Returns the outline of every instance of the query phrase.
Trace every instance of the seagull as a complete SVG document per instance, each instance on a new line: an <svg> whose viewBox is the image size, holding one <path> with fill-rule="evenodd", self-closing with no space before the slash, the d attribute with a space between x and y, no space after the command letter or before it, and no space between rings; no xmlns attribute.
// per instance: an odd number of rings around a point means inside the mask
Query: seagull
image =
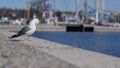
<svg viewBox="0 0 120 68"><path fill-rule="evenodd" d="M17 33L11 36L10 39L18 37L25 35L29 36L28 37L36 31L36 26L39 22L39 21L36 17L35 15L33 18L34 19L29 20L26 25L27 26L25 26Z"/></svg>

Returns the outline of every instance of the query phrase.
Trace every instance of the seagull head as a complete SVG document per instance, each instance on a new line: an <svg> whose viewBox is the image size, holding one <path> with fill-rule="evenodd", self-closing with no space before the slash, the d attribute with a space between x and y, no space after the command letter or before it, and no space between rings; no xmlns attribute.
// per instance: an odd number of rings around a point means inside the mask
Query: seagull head
<svg viewBox="0 0 120 68"><path fill-rule="evenodd" d="M40 24L38 23L40 22L39 19L35 18L31 20L29 24L34 25Z"/></svg>
<svg viewBox="0 0 120 68"><path fill-rule="evenodd" d="M35 14L33 17L33 18L36 25L39 24L40 21L39 20Z"/></svg>

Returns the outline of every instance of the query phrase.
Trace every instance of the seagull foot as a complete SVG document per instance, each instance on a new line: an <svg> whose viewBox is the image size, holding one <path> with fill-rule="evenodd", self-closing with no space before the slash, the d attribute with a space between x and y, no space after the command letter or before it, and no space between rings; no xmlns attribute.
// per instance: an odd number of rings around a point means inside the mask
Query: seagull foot
<svg viewBox="0 0 120 68"><path fill-rule="evenodd" d="M27 36L26 40L28 41L32 41L29 36L28 38Z"/></svg>

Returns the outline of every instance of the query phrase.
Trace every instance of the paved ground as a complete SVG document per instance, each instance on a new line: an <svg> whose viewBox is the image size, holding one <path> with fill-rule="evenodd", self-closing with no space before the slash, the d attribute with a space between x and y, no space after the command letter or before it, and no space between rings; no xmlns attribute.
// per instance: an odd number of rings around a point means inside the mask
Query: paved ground
<svg viewBox="0 0 120 68"><path fill-rule="evenodd" d="M0 68L78 68L78 67L72 64L62 60L54 56L48 54L40 50L35 47L28 44L23 43L23 40L22 39L18 39L12 40L8 39L8 36L12 34L13 33L9 34L11 33L6 31L0 30Z"/></svg>

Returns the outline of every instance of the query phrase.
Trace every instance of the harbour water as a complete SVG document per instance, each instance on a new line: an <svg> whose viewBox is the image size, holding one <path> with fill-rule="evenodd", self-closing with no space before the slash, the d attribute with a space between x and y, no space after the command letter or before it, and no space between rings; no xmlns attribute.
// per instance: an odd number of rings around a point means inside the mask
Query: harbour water
<svg viewBox="0 0 120 68"><path fill-rule="evenodd" d="M120 57L120 32L35 32L37 33L33 34L33 38L34 37L47 40L54 42L61 43L59 44L64 44L70 46L79 48L92 51L101 53L117 57Z"/></svg>

